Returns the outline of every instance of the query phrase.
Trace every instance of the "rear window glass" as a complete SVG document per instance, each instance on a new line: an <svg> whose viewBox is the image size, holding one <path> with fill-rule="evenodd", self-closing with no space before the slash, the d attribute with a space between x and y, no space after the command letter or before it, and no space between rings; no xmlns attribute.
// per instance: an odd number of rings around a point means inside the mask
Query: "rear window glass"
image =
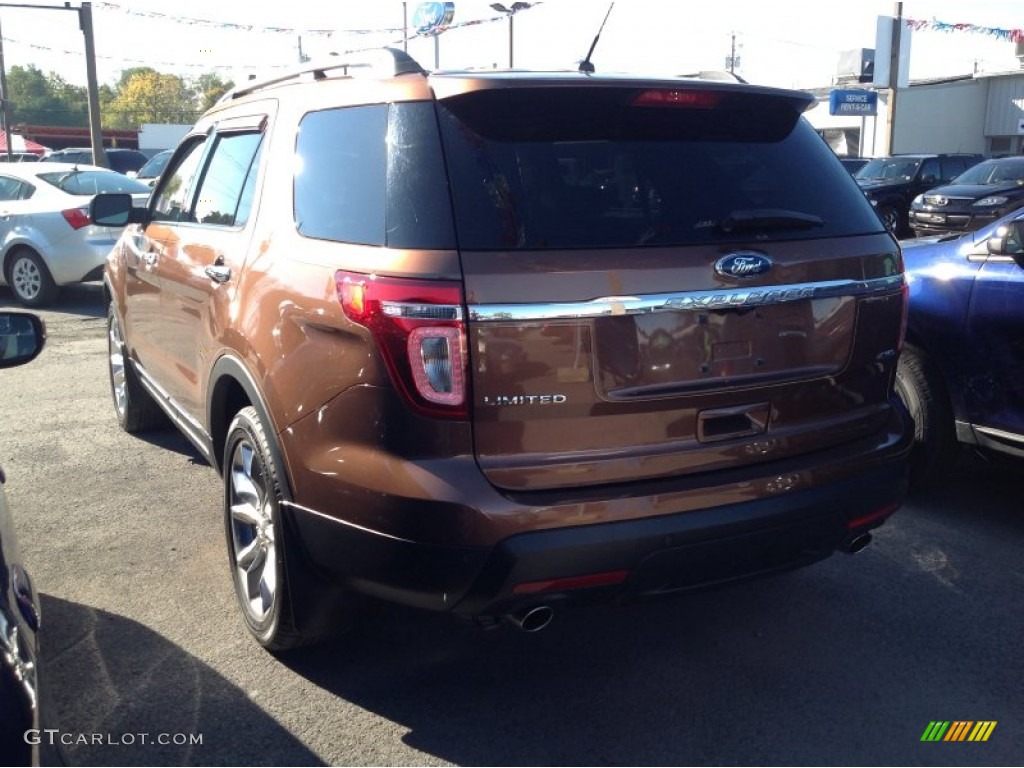
<svg viewBox="0 0 1024 768"><path fill-rule="evenodd" d="M1003 159L986 161L974 166L956 178L957 183L966 184L1024 184L1024 158L1018 159Z"/></svg>
<svg viewBox="0 0 1024 768"><path fill-rule="evenodd" d="M802 105L778 96L750 92L715 96L661 96L633 88L541 89L524 88L480 91L447 99L439 104L441 129L448 163L460 247L471 249L524 249L643 246L721 242L738 239L783 239L829 237L880 231L881 225L861 192L814 130L799 116Z"/></svg>
<svg viewBox="0 0 1024 768"><path fill-rule="evenodd" d="M144 184L121 174L111 171L62 171L58 172L38 174L40 179L69 194L76 195L93 195L99 193L115 192L130 193L150 193L150 188Z"/></svg>
<svg viewBox="0 0 1024 768"><path fill-rule="evenodd" d="M432 101L340 108L311 113L303 117L296 146L295 215L299 231L307 237L397 248L455 248L454 231L436 114Z"/></svg>

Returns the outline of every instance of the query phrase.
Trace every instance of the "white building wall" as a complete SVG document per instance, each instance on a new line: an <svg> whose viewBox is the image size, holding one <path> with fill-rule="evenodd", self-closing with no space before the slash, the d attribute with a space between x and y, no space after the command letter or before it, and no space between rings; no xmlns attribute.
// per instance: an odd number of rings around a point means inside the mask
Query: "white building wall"
<svg viewBox="0 0 1024 768"><path fill-rule="evenodd" d="M987 153L985 122L988 106L989 83L985 78L928 84L917 84L899 91L897 101L896 128L892 153L945 153L954 152ZM859 128L863 130L860 149L862 155L870 157L888 155L886 136L888 108L887 92L879 91L877 116L866 118L830 115L827 91L818 92L819 103L804 115L816 130L835 128Z"/></svg>
<svg viewBox="0 0 1024 768"><path fill-rule="evenodd" d="M988 80L975 79L955 82L917 85L899 91L896 108L896 129L894 139L894 153L942 153L953 152L986 153L987 147L984 127L988 98Z"/></svg>

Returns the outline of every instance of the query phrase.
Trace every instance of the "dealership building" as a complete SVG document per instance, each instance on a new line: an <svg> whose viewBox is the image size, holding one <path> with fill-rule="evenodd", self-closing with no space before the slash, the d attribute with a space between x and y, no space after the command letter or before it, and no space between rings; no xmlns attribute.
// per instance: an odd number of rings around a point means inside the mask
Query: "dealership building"
<svg viewBox="0 0 1024 768"><path fill-rule="evenodd" d="M955 152L980 153L989 156L1024 154L1024 44L1017 47L1022 69L1005 72L987 72L940 79L915 81L897 91L892 149L887 146L887 126L889 107L889 91L859 84L857 76L840 77L833 88L812 89L819 103L805 115L839 155L870 157L904 153L942 153Z"/></svg>

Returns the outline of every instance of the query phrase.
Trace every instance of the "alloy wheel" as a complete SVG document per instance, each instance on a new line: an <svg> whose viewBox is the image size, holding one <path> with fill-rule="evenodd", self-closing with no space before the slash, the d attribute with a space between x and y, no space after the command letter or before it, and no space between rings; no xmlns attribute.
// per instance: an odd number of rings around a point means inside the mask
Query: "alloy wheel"
<svg viewBox="0 0 1024 768"><path fill-rule="evenodd" d="M38 266L32 259L25 257L19 257L14 260L11 270L11 280L12 288L21 299L30 301L38 297L43 285L43 277Z"/></svg>
<svg viewBox="0 0 1024 768"><path fill-rule="evenodd" d="M110 323L108 335L108 352L112 390L116 409L119 417L123 417L127 404L127 386L122 336L117 320L112 317Z"/></svg>
<svg viewBox="0 0 1024 768"><path fill-rule="evenodd" d="M264 622L272 614L277 598L278 577L275 527L273 516L273 500L267 488L262 466L250 441L244 438L235 445L229 469L228 497L232 550L235 577L243 605L251 621L257 624Z"/></svg>

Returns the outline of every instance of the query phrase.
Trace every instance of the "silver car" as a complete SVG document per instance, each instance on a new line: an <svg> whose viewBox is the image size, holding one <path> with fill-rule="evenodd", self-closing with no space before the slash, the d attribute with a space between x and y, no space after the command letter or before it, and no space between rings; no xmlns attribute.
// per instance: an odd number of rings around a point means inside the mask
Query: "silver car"
<svg viewBox="0 0 1024 768"><path fill-rule="evenodd" d="M54 301L61 285L100 279L104 261L120 234L121 228L95 226L88 221L88 207L93 195L102 192L119 192L132 194L135 205L144 206L151 191L149 186L113 171L93 166L58 163L9 164L0 169L0 285L9 285L19 303L29 306L41 306Z"/></svg>

